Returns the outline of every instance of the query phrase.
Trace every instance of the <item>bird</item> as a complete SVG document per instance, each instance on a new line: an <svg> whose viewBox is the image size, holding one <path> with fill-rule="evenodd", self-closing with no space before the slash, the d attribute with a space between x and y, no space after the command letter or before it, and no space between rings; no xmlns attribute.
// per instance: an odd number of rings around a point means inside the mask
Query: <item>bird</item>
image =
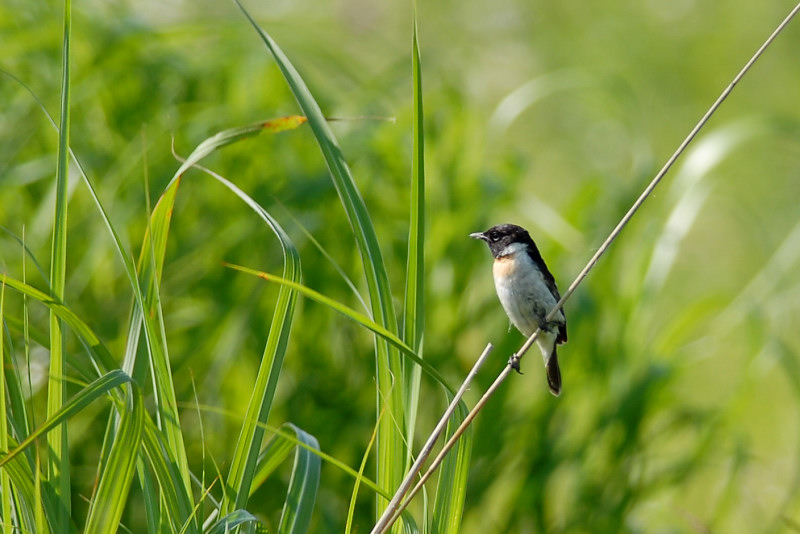
<svg viewBox="0 0 800 534"><path fill-rule="evenodd" d="M561 395L562 383L556 346L567 342L567 321L563 309L559 309L553 318L548 322L546 317L561 298L554 277L548 269L536 245L527 230L514 224L499 224L483 232L471 233L470 237L485 241L494 257L493 276L497 295L512 324L526 337L530 337L537 329L542 329L536 341L543 356L548 385L551 393L556 396ZM519 357L514 353L508 364L520 374Z"/></svg>

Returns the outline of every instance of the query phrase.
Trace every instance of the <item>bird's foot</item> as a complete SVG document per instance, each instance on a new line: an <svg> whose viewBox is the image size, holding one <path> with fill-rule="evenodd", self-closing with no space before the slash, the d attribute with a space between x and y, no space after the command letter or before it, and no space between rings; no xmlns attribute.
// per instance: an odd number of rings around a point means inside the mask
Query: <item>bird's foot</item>
<svg viewBox="0 0 800 534"><path fill-rule="evenodd" d="M520 369L520 360L519 356L515 353L509 358L508 365L519 374L523 374Z"/></svg>
<svg viewBox="0 0 800 534"><path fill-rule="evenodd" d="M561 327L561 323L554 321L545 322L547 321L541 321L539 324L539 328L544 332L557 332L560 327Z"/></svg>

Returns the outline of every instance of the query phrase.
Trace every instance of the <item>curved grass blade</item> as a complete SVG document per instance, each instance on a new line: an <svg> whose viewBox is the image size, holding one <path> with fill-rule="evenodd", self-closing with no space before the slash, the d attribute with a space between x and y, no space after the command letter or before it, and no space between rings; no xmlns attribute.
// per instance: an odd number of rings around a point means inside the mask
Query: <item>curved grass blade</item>
<svg viewBox="0 0 800 534"><path fill-rule="evenodd" d="M4 282L7 286L44 304L79 337L100 369L104 373L116 368L116 364L107 349L91 329L73 312L65 305L55 300L50 296L29 285L10 277L6 277Z"/></svg>
<svg viewBox="0 0 800 534"><path fill-rule="evenodd" d="M89 353L99 372L114 367L115 363L106 348L90 328L68 308L63 304L55 301L48 295L24 283L5 277L6 285L48 306L54 314L76 334ZM24 450L31 440L51 428L60 421L65 421L99 396L109 392L119 399L123 397L115 393L117 386L132 379L120 369L112 369L73 398L70 402L63 405L63 410L53 415L44 426L28 436L22 443L19 450ZM128 437L119 442L121 447L129 446L127 461L133 462L138 454L138 446L130 448L130 444L137 444L138 440ZM123 486L119 483L125 479L115 476L109 478L111 486L108 490L109 494L119 496L119 491L122 487L131 485L129 479ZM138 410L135 421L145 417L141 402L137 402ZM20 451L15 451L11 456L0 461L0 466L13 458ZM43 503L47 510L52 499L44 498ZM47 521L54 521L52 512L46 512ZM124 500L118 498L110 500L124 505ZM125 462L117 464L118 460L114 460L114 465L123 465ZM117 458L123 453L114 453ZM105 521L108 525L115 521ZM55 521L54 525L64 525ZM57 509L56 503L51 506ZM60 527L54 527L55 532ZM45 484L44 489L50 487Z"/></svg>
<svg viewBox="0 0 800 534"><path fill-rule="evenodd" d="M162 272L173 205L179 180L173 179L159 200L150 218L138 261L141 295L141 307L135 307L129 323L128 344L123 367L131 371L135 380L140 383L149 382L146 362L136 360L136 348L143 325L153 387L153 396L155 401L158 424L181 477L182 492L191 497L191 480L180 421L169 358L160 302L159 282Z"/></svg>
<svg viewBox="0 0 800 534"><path fill-rule="evenodd" d="M251 399L232 460L221 508L223 515L246 507L264 434L264 425L268 418L286 351L297 296L295 291L283 285L279 291L267 341ZM284 277L299 283L301 276L299 253L289 237L273 217L261 206L234 184L220 175L198 165L193 153L180 167L185 168L189 163L213 177L233 192L261 217L266 222L278 239L281 246L284 260ZM227 144L231 142L228 137L216 137ZM203 151L213 149L211 145L204 144Z"/></svg>
<svg viewBox="0 0 800 534"><path fill-rule="evenodd" d="M365 266L373 311L376 316L376 321L384 325L393 324L390 330L396 330L396 320L395 313L391 305L391 294L380 247L369 214L336 139L317 103L305 83L287 57L266 32L260 28L238 0L234 0L239 8L262 39L271 53L305 115L319 145L348 218L353 228L356 239Z"/></svg>
<svg viewBox="0 0 800 534"><path fill-rule="evenodd" d="M292 430L299 441L306 446L297 448L289 486L278 528L278 532L282 534L304 534L308 529L315 503L319 484L321 459L311 451L320 449L316 438L290 423L286 423L282 426Z"/></svg>
<svg viewBox="0 0 800 534"><path fill-rule="evenodd" d="M177 407L163 327L160 321L160 306L158 300L158 283L162 273L171 216L181 176L204 157L219 148L256 135L265 130L277 132L297 127L306 121L304 117L292 116L223 131L201 143L181 165L160 197L152 214L142 247L139 262L144 313L134 310L129 327L128 348L124 367L131 370L137 380L145 380L146 367L136 362L136 346L142 323L145 328L153 371L156 397L159 408L160 421L174 456L179 464L186 493L191 496L189 469L179 423ZM287 308L290 294L279 295L279 307ZM268 346L273 348L281 346L281 335ZM276 312L275 318L282 317L286 311L290 311L294 306L288 306L289 310ZM266 212L250 200L251 207L255 204L257 213ZM238 188L238 196L249 200ZM261 383L268 382L262 376Z"/></svg>
<svg viewBox="0 0 800 534"><path fill-rule="evenodd" d="M160 309L158 284L162 273L173 207L181 177L185 172L204 157L220 147L254 136L265 130L277 132L297 127L306 121L303 117L291 116L223 131L202 142L182 164L160 197L152 214L142 247L138 265L141 279L142 305L144 313L134 310L129 327L128 345L124 368L130 370L138 381L146 380L146 367L136 362L136 346L140 330L144 326L154 381L154 392L158 409L160 425L164 432L173 455L178 463L187 495L191 495L190 475L180 423Z"/></svg>
<svg viewBox="0 0 800 534"><path fill-rule="evenodd" d="M262 358L253 393L238 440L227 482L227 489L237 492L232 500L227 494L223 502L223 510L229 511L230 507L242 508L246 506L256 468L258 456L265 430L259 423L265 423L268 418L286 351L296 298L296 293L288 288L282 288L279 293L267 342ZM292 245L292 261L285 261L284 273L296 279L300 279L299 259Z"/></svg>
<svg viewBox="0 0 800 534"><path fill-rule="evenodd" d="M90 506L84 532L89 533L115 532L119 526L119 522L124 509L135 469L136 462L140 449L145 416L143 401L140 389L134 383L127 388L127 402L122 406L119 427L113 438L107 460L100 473L97 489Z"/></svg>
<svg viewBox="0 0 800 534"><path fill-rule="evenodd" d="M123 366L126 372L142 383L149 381L147 363L137 362L136 356L139 334L144 323L151 360L158 362L166 361L166 357L160 355L166 351L162 327L155 322L157 299L153 299L155 282L151 279L149 284L140 284L135 265L130 255L125 250L95 190L74 153L70 150L74 162L88 188L102 218L114 241L115 246L121 258L133 290L135 299L138 306L134 308L129 325L128 345ZM184 466L183 475L185 491L190 493L188 467L183 450L182 437L169 423L178 419L176 414L162 418L166 423L166 427L180 464ZM104 358L93 361L99 374L109 369L116 368L117 364L108 355L106 350L98 352ZM12 75L4 72L27 90L30 95L34 98L53 126L58 128L42 103L29 87ZM164 380L156 380L156 392L157 404L162 407L170 403L164 401ZM140 266L146 256L145 251L152 251L146 236L140 261ZM159 245L166 246L166 237L158 241ZM141 309L147 309L151 312L142 316ZM165 376L164 372L156 373L156 378ZM146 305L145 294L152 296ZM146 286L150 289L146 294L141 288ZM168 381L167 391L171 390L171 380ZM163 222L160 218L155 224ZM171 205L168 211L171 216Z"/></svg>
<svg viewBox="0 0 800 534"><path fill-rule="evenodd" d="M18 455L3 465L2 472L8 477L13 490L12 497L3 501L13 502L17 516L16 531L31 532L49 532L44 528L37 528L37 513L41 514L42 510L54 510L56 506L52 499L52 492L39 492L34 482L38 477L38 471L34 471L35 464L30 463L24 455ZM9 436L7 444L9 449L17 449L18 443ZM6 451L1 451L0 458L2 458ZM48 511L44 514L52 517ZM11 521L7 521L7 525L11 525ZM37 505L37 498L41 500Z"/></svg>
<svg viewBox="0 0 800 534"><path fill-rule="evenodd" d="M389 331L397 332L397 321L392 301L392 296L382 255L371 219L339 146L319 106L303 80L288 58L267 33L254 20L239 0L233 0L270 51L308 121L320 148L349 221L362 259L370 301L370 305L374 320ZM381 419L378 436L377 484L390 492L401 482L403 475L403 466L406 456L406 445L402 434L405 424L403 374L402 361L397 350L380 338L376 338L376 370L378 386L376 394L377 413L381 412L383 402L387 404L388 416ZM379 497L378 510L383 509L388 502Z"/></svg>
<svg viewBox="0 0 800 534"><path fill-rule="evenodd" d="M291 423L284 423L259 456L256 481L251 487L251 493L255 491L278 466L295 450L295 458L291 478L278 529L280 533L296 533L301 534L307 531L315 504L319 481L321 461L319 446L316 438Z"/></svg>
<svg viewBox="0 0 800 534"><path fill-rule="evenodd" d="M190 500L190 495L181 490L183 483L182 475L169 447L162 440L162 433L151 419L146 418L143 433L143 446L148 465L150 466L159 484L161 503L159 513L165 513L171 527L170 532L180 532L186 529L192 532L200 532L199 528L188 526L196 524L196 520L192 514L192 504ZM148 517L149 522L156 519Z"/></svg>
<svg viewBox="0 0 800 534"><path fill-rule="evenodd" d="M365 310L370 310L363 298L358 289L341 266L305 226L281 203L279 199L273 197L273 199L283 210L286 216L289 217L305 237L330 264L339 275Z"/></svg>
<svg viewBox="0 0 800 534"><path fill-rule="evenodd" d="M45 421L39 428L34 431L14 449L8 452L0 461L0 467L4 466L38 438L44 434L51 431L85 408L90 403L106 394L111 390L131 381L130 377L120 370L113 370L85 387L67 402L54 414Z"/></svg>
<svg viewBox="0 0 800 534"><path fill-rule="evenodd" d="M235 531L236 527L249 523L258 524L258 525L262 524L261 521L248 511L244 510L237 510L219 519L212 528L207 531L207 534L227 534Z"/></svg>
<svg viewBox="0 0 800 534"><path fill-rule="evenodd" d="M451 394L455 393L440 373L416 353L402 340L394 334L375 322L367 316L360 313L304 285L264 272L255 270L245 267L223 262L223 265L238 271L256 276L265 280L290 287L305 296L321 304L326 306L368 329L391 344L421 369L425 371L440 384Z"/></svg>

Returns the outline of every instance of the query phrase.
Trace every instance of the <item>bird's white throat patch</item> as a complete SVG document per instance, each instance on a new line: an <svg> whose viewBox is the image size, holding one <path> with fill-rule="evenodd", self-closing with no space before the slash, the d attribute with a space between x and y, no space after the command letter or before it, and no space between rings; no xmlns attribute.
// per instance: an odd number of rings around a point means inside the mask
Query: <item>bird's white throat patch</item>
<svg viewBox="0 0 800 534"><path fill-rule="evenodd" d="M499 257L510 256L515 254L519 252L527 252L527 245L519 242L515 242L508 245L500 252Z"/></svg>

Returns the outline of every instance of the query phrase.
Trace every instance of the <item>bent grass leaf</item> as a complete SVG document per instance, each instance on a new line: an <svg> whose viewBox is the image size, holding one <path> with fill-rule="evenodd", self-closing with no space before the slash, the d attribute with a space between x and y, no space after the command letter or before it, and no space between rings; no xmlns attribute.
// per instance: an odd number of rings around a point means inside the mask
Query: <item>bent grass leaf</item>
<svg viewBox="0 0 800 534"><path fill-rule="evenodd" d="M321 458L318 441L314 437L291 423L284 423L278 430L276 434L268 443L259 456L257 464L257 471L250 489L252 494L269 476L294 450L295 456L291 477L277 532L288 534L302 534L306 532L312 516L319 484ZM244 512L241 508L226 516L227 519L237 512ZM218 523L214 528L221 528Z"/></svg>
<svg viewBox="0 0 800 534"><path fill-rule="evenodd" d="M289 59L272 39L255 21L239 0L234 1L267 47L276 62L308 122L317 141L350 224L361 256L374 320L389 331L396 332L398 327L388 277L375 230L365 204L336 139L318 104L302 78ZM405 426L403 374L402 362L396 349L380 338L375 338L376 370L378 385L376 413L380 413L384 402L388 410L388 417L381 418L378 436L377 484L390 491L401 482L406 454L406 444L403 437L403 430ZM389 504L379 498L379 510Z"/></svg>
<svg viewBox="0 0 800 534"><path fill-rule="evenodd" d="M86 533L95 533L113 532L118 528L135 470L135 465L139 454L145 417L144 404L140 389L134 383L126 388L127 396L126 403L122 406L119 426L113 438L107 461L100 472L98 486L90 506L85 529Z"/></svg>
<svg viewBox="0 0 800 534"><path fill-rule="evenodd" d="M166 246L174 204L181 178L185 172L209 154L222 147L257 135L264 131L276 133L299 127L305 122L305 118L297 115L260 122L252 125L228 129L220 132L201 142L181 165L161 195L152 213L142 246L138 264L140 275L144 313L134 310L129 327L129 339L124 368L131 370L138 381L146 380L146 367L136 364L136 341L143 323L145 329L155 381L155 393L163 427L174 456L178 462L187 494L191 494L188 464L179 425L178 413L163 327L160 323L160 307L158 295L158 285L164 265ZM279 297L280 303L285 297Z"/></svg>
<svg viewBox="0 0 800 534"><path fill-rule="evenodd" d="M297 446L289 487L277 531L282 534L304 534L307 530L310 523L319 485L321 460L319 456L311 451L319 451L319 445L315 437L287 422L282 426L294 432L297 438L304 446ZM275 439L281 439L277 435Z"/></svg>
<svg viewBox="0 0 800 534"><path fill-rule="evenodd" d="M49 417L39 428L34 431L14 449L8 452L0 461L0 469L12 460L39 437L55 428L82 410L90 403L106 394L111 390L131 381L130 377L120 370L113 370L88 385L75 395L56 412Z"/></svg>
<svg viewBox="0 0 800 534"><path fill-rule="evenodd" d="M264 428L270 412L287 347L297 295L290 287L280 287L266 345L262 357L254 388L233 458L221 507L223 514L227 514L236 509L242 509L246 506L252 484L259 452L264 437ZM195 163L194 166L213 177L233 192L266 222L278 239L282 249L285 276L299 282L301 273L299 253L288 235L271 215L259 204L233 183L216 173L200 166Z"/></svg>
<svg viewBox="0 0 800 534"><path fill-rule="evenodd" d="M260 520L248 511L244 510L237 510L223 517L218 521L208 530L208 534L227 534L231 532L235 532L236 527L249 523L260 525L262 524Z"/></svg>
<svg viewBox="0 0 800 534"><path fill-rule="evenodd" d="M437 370L424 360L397 336L372 320L368 317L304 285L271 274L232 264L222 263L227 267L282 285L288 286L307 297L343 315L358 324L368 329L388 342L399 350L408 358L417 364L451 394L455 394L444 378Z"/></svg>

